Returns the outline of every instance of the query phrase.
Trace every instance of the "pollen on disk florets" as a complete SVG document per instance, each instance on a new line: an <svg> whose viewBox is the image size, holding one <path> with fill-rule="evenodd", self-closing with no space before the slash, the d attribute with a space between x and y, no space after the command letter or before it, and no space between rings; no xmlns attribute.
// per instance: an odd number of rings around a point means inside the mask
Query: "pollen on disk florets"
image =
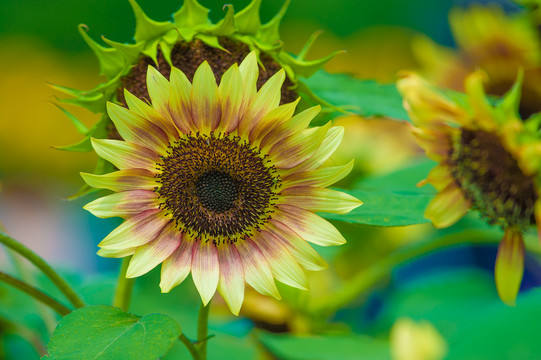
<svg viewBox="0 0 541 360"><path fill-rule="evenodd" d="M156 176L159 185L156 190L161 201L160 208L170 213L178 229L196 238L204 240L211 239L216 242L234 242L251 235L267 222L275 207L274 201L279 190L280 180L273 166L269 166L267 156L263 155L247 141L238 137L212 133L207 135L197 133L187 135L171 144L166 155L161 158Z"/></svg>
<svg viewBox="0 0 541 360"><path fill-rule="evenodd" d="M525 229L533 223L534 205L538 198L533 180L520 169L515 158L503 147L501 139L495 134L479 130L461 129L460 136L454 139L454 144L449 161L453 176L460 186L466 196L490 224L498 224L504 227L515 226Z"/></svg>

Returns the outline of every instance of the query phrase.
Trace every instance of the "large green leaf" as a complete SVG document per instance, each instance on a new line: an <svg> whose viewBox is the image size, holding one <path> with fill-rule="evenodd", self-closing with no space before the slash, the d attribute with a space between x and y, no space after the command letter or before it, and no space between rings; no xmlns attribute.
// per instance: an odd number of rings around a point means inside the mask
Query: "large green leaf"
<svg viewBox="0 0 541 360"><path fill-rule="evenodd" d="M261 333L258 337L268 351L272 353L275 358L283 360L355 360L359 359L382 360L390 359L390 349L387 342L370 338L365 336L355 335L300 336L291 336Z"/></svg>
<svg viewBox="0 0 541 360"><path fill-rule="evenodd" d="M48 345L49 357L56 360L103 359L142 359L154 360L164 355L178 338L181 333L178 323L170 317L160 314L153 314L142 317L127 313L118 308L102 305L93 305L76 310L63 318L59 323Z"/></svg>
<svg viewBox="0 0 541 360"><path fill-rule="evenodd" d="M322 213L324 218L355 224L377 226L401 226L425 223L430 221L424 217L424 211L435 192L431 186L419 187L415 186L419 181L425 178L428 172L435 164L430 161L424 161L387 175L367 178L361 181L351 190L339 190L350 194L363 201L363 205L345 215Z"/></svg>
<svg viewBox="0 0 541 360"><path fill-rule="evenodd" d="M320 71L308 79L303 80L310 90L316 95L322 99L336 106L344 108L351 111L356 114L364 116L384 116L400 120L410 120L402 104L402 98L398 92L394 84L380 84L372 80L363 80L357 79L345 74L330 74L323 71Z"/></svg>

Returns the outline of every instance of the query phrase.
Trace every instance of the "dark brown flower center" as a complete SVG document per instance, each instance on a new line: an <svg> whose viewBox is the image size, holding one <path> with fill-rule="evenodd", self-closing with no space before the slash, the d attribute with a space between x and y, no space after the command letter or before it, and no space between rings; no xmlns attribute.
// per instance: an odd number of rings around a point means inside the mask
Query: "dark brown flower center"
<svg viewBox="0 0 541 360"><path fill-rule="evenodd" d="M240 64L250 52L250 48L246 44L223 37L218 40L229 53L210 46L197 39L189 43L179 42L173 48L171 54L171 61L173 65L183 71L191 82L195 73L200 64L205 60L209 63L216 77L218 82L227 69L235 63ZM138 97L148 99L146 76L148 65L155 66L168 80L171 68L164 57L162 52L158 50L157 66L151 58L143 56L126 77L122 78L122 85L117 92L118 101L125 104L123 90L125 88ZM261 53L260 59L264 67L259 69L259 76L257 84L259 88L282 67L267 54ZM293 85L287 78L282 88L281 102L286 103L294 101L298 95L289 88Z"/></svg>
<svg viewBox="0 0 541 360"><path fill-rule="evenodd" d="M456 138L450 162L454 177L464 192L466 196L487 220L490 224L499 224L504 227L515 226L525 228L534 222L533 216L534 206L538 196L532 178L524 174L513 157L503 146L499 137L492 133L462 129L460 138Z"/></svg>
<svg viewBox="0 0 541 360"><path fill-rule="evenodd" d="M268 165L268 159L246 142L237 137L225 137L214 135L191 134L170 145L167 154L158 165L160 172L156 176L160 185L157 189L161 202L160 207L172 216L179 230L190 234L197 238L218 242L235 242L245 236L249 236L267 222L275 207L274 203L280 182L274 167Z"/></svg>

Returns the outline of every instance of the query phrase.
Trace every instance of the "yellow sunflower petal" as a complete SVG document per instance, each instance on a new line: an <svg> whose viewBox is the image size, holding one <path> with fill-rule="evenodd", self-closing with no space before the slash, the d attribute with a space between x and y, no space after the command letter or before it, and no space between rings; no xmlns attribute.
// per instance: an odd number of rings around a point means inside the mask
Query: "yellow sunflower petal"
<svg viewBox="0 0 541 360"><path fill-rule="evenodd" d="M289 188L283 190L280 202L285 204L294 205L313 212L327 212L341 214L345 214L362 205L363 202L350 195L343 192L325 188L306 186L299 186L295 187Z"/></svg>
<svg viewBox="0 0 541 360"><path fill-rule="evenodd" d="M314 154L310 157L295 167L290 169L287 171L282 171L283 174L317 169L326 162L338 147L342 141L344 134L344 128L340 126L332 126L328 131L325 137L320 145Z"/></svg>
<svg viewBox="0 0 541 360"><path fill-rule="evenodd" d="M104 139L96 139L92 138L91 140L93 148L100 157L110 162L116 167L121 170L132 169L143 169L155 172L156 168L156 164L160 158L156 152L145 147L124 141Z"/></svg>
<svg viewBox="0 0 541 360"><path fill-rule="evenodd" d="M220 270L216 245L209 241L207 243L201 240L194 245L192 257L192 277L195 285L201 297L203 304L206 306L213 296L217 288Z"/></svg>
<svg viewBox="0 0 541 360"><path fill-rule="evenodd" d="M107 189L117 192L131 190L153 190L157 185L152 172L141 169L126 169L102 175L98 175L85 173L80 173L86 183L94 188Z"/></svg>
<svg viewBox="0 0 541 360"><path fill-rule="evenodd" d="M171 93L169 97L169 105L173 121L179 130L184 133L188 133L192 130L195 129L192 118L192 108L191 99L192 85L184 73L180 70L174 67L171 70L170 80L171 88Z"/></svg>
<svg viewBox="0 0 541 360"><path fill-rule="evenodd" d="M158 195L155 191L137 190L130 191L125 191L105 196L94 200L83 207L87 211L91 212L94 216L102 218L116 217L120 217L124 218L132 216L147 210L158 208Z"/></svg>
<svg viewBox="0 0 541 360"><path fill-rule="evenodd" d="M244 113L251 101L255 96L257 92L258 67L257 60L257 56L254 50L251 53L247 55L240 65L239 68L243 81L243 105L241 109L241 113Z"/></svg>
<svg viewBox="0 0 541 360"><path fill-rule="evenodd" d="M495 277L498 293L502 301L508 305L514 306L523 276L525 251L522 235L519 230L513 229L506 229L504 236L499 246L495 267Z"/></svg>
<svg viewBox="0 0 541 360"><path fill-rule="evenodd" d="M195 243L186 237L181 235L181 240L180 244L170 257L163 262L161 270L161 277L160 288L163 293L167 293L184 281L190 272L192 261L192 250Z"/></svg>
<svg viewBox="0 0 541 360"><path fill-rule="evenodd" d="M217 247L218 255L220 266L220 277L218 285L218 290L226 302L229 308L233 314L238 315L244 299L244 272L240 256L235 246L227 244L224 244Z"/></svg>
<svg viewBox="0 0 541 360"><path fill-rule="evenodd" d="M207 134L216 129L220 123L221 111L218 94L218 88L214 74L208 63L205 60L197 69L194 76L191 96L192 108L192 119L194 124L201 133Z"/></svg>
<svg viewBox="0 0 541 360"><path fill-rule="evenodd" d="M237 65L235 64L224 73L221 79L219 87L219 96L221 104L221 111L222 115L220 124L216 130L218 132L222 132L229 133L236 129L238 125L240 112L240 108L242 104L243 95L242 88L242 77Z"/></svg>
<svg viewBox="0 0 541 360"><path fill-rule="evenodd" d="M273 219L278 222L286 226L299 235L305 240L321 246L327 246L340 245L346 243L346 241L339 231L328 221L313 213L297 206L292 205L280 204L278 207L279 211L273 214Z"/></svg>
<svg viewBox="0 0 541 360"><path fill-rule="evenodd" d="M425 217L432 221L433 225L438 228L442 228L447 227L455 223L467 213L471 206L471 202L465 198L461 189L453 182L435 196L425 210Z"/></svg>
<svg viewBox="0 0 541 360"><path fill-rule="evenodd" d="M353 168L354 160L351 160L349 163L341 166L327 167L321 168L317 170L301 172L295 173L285 177L282 180L282 186L285 188L299 186L304 186L327 187L337 182L347 176Z"/></svg>
<svg viewBox="0 0 541 360"><path fill-rule="evenodd" d="M167 259L179 246L181 240L177 230L175 229L174 224L168 224L163 229L156 239L144 245L139 247L132 257L129 264L126 274L127 278L137 277L145 274Z"/></svg>
<svg viewBox="0 0 541 360"><path fill-rule="evenodd" d="M254 144L258 144L253 141L258 141L262 147L264 145L263 140L273 129L279 128L278 133L282 135L279 140L292 134L284 131L290 128L287 126L291 124L292 117L295 111L296 107L300 100L300 97L296 101L279 106L268 113L257 123L254 126L250 132L249 136L249 140L254 142Z"/></svg>
<svg viewBox="0 0 541 360"><path fill-rule="evenodd" d="M155 239L169 221L162 213L162 211L158 209L154 209L145 211L130 218L116 228L100 242L99 246L103 248L112 249L124 249L136 247L144 245Z"/></svg>
<svg viewBox="0 0 541 360"><path fill-rule="evenodd" d="M100 257L117 258L121 258L129 256L134 254L137 249L135 246L134 248L118 249L103 249L98 250L97 255L102 256Z"/></svg>
<svg viewBox="0 0 541 360"><path fill-rule="evenodd" d="M244 241L240 241L235 244L242 260L246 282L256 290L262 294L272 296L277 299L281 298L277 288L268 262L261 251L251 239L246 238Z"/></svg>

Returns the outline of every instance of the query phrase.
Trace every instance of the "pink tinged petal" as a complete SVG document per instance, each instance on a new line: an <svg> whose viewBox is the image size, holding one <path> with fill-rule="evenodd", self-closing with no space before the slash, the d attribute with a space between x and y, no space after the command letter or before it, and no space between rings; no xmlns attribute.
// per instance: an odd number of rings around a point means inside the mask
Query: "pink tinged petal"
<svg viewBox="0 0 541 360"><path fill-rule="evenodd" d="M217 288L219 277L220 267L219 269L218 254L215 245L210 241L206 242L200 241L194 245L192 255L192 277L196 287L201 297L203 304L206 306L213 296Z"/></svg>
<svg viewBox="0 0 541 360"><path fill-rule="evenodd" d="M340 166L328 167L321 168L317 170L301 172L292 174L283 178L282 183L282 188L298 186L309 186L326 187L333 184L347 176L353 168L354 160L351 160L348 164Z"/></svg>
<svg viewBox="0 0 541 360"><path fill-rule="evenodd" d="M242 78L238 66L234 63L223 75L218 89L221 106L221 121L216 131L219 132L229 133L234 131L238 126L241 104L242 106L243 90Z"/></svg>
<svg viewBox="0 0 541 360"><path fill-rule="evenodd" d="M287 285L301 289L306 290L308 285L305 273L283 243L270 232L266 231L261 231L252 239L264 254L267 259L274 277L279 281Z"/></svg>
<svg viewBox="0 0 541 360"><path fill-rule="evenodd" d="M518 294L524 271L524 264L525 250L522 235L518 229L507 229L499 246L495 267L495 278L497 290L501 300L506 304L510 306L514 306L517 295Z"/></svg>
<svg viewBox="0 0 541 360"><path fill-rule="evenodd" d="M110 162L120 170L133 169L143 169L155 172L156 168L156 164L160 161L160 158L156 152L145 147L124 141L104 139L92 139L92 145L98 155L102 158Z"/></svg>
<svg viewBox="0 0 541 360"><path fill-rule="evenodd" d="M175 224L166 225L156 239L138 248L137 250L131 259L127 270L126 277L129 278L137 277L145 274L169 257L179 246L181 239L180 232L175 228Z"/></svg>
<svg viewBox="0 0 541 360"><path fill-rule="evenodd" d="M352 210L363 204L363 202L352 196L343 192L325 188L299 186L285 189L281 192L280 199L281 202L297 206L309 211L318 212L327 212L341 214L346 214Z"/></svg>
<svg viewBox="0 0 541 360"><path fill-rule="evenodd" d="M220 277L218 285L218 290L226 302L229 308L234 315L238 315L244 299L244 272L240 256L235 246L228 244L224 244L217 247L220 269Z"/></svg>
<svg viewBox="0 0 541 360"><path fill-rule="evenodd" d="M133 216L144 211L158 208L158 194L152 191L142 190L134 190L130 191L125 191L105 196L97 199L87 204L83 208L90 212L95 216L102 218L115 217L120 217L124 218Z"/></svg>
<svg viewBox="0 0 541 360"><path fill-rule="evenodd" d="M122 170L102 175L98 175L86 173L80 173L86 183L92 187L102 189L108 189L117 192L131 190L152 190L158 186L155 180L153 173L147 170L139 169L129 169L125 170Z"/></svg>
<svg viewBox="0 0 541 360"><path fill-rule="evenodd" d="M169 104L172 117L175 124L183 133L188 133L195 128L192 119L192 110L191 99L192 85L184 73L180 70L174 67L171 70L170 78L172 90L169 99Z"/></svg>
<svg viewBox="0 0 541 360"><path fill-rule="evenodd" d="M149 65L147 70L147 74L146 79L148 91L152 104L154 108L160 115L166 119L170 119L169 106L169 98L171 91L171 85L167 79L156 69L153 66Z"/></svg>
<svg viewBox="0 0 541 360"><path fill-rule="evenodd" d="M267 114L272 110L279 106L281 95L281 88L285 78L285 72L282 68L268 80L260 89L255 96L246 110L240 118L238 130L241 136L248 134L251 129Z"/></svg>
<svg viewBox="0 0 541 360"><path fill-rule="evenodd" d="M289 119L289 118L282 122L275 122L272 127L265 132L260 146L262 148L270 148L280 141L307 128L312 120L320 111L321 107L318 105L305 110ZM290 103L295 105L296 103Z"/></svg>
<svg viewBox="0 0 541 360"><path fill-rule="evenodd" d="M340 245L346 243L346 241L339 231L330 223L316 214L293 205L280 204L277 211L272 215L273 223L278 222L286 226L299 235L305 240L321 246L327 246Z"/></svg>
<svg viewBox="0 0 541 360"><path fill-rule="evenodd" d="M191 95L192 109L192 119L197 129L203 133L207 134L216 129L220 121L221 115L221 109L218 94L218 88L215 77L209 64L205 61L198 67L194 76Z"/></svg>
<svg viewBox="0 0 541 360"><path fill-rule="evenodd" d="M108 102L107 105L107 113L115 125L117 130L124 140L152 149L160 154L164 154L169 144L169 140L168 137L162 129L148 120L121 106Z"/></svg>
<svg viewBox="0 0 541 360"><path fill-rule="evenodd" d="M181 234L181 242L177 249L163 262L161 270L161 277L160 288L163 293L167 293L184 281L190 272L192 263L192 250L194 245L194 241Z"/></svg>
<svg viewBox="0 0 541 360"><path fill-rule="evenodd" d="M248 107L252 100L255 96L257 92L258 67L257 60L257 56L255 51L250 52L242 62L239 67L239 71L241 74L243 81L243 89L244 87L243 95L242 104L240 113L243 114Z"/></svg>
<svg viewBox="0 0 541 360"><path fill-rule="evenodd" d="M240 240L235 243L243 265L245 281L257 291L264 295L272 296L278 299L282 299L275 284L271 269L266 258L256 244L250 238L245 238L244 240Z"/></svg>
<svg viewBox="0 0 541 360"><path fill-rule="evenodd" d="M164 216L162 210L158 209L154 209L145 211L130 218L116 228L108 235L104 238L98 246L107 249L124 249L142 246L155 239L162 230L171 220Z"/></svg>
<svg viewBox="0 0 541 360"><path fill-rule="evenodd" d="M267 225L267 229L284 245L288 248L289 252L293 255L299 264L307 270L316 271L322 270L328 268L328 264L324 260L311 246L311 245L289 227L278 221L272 219Z"/></svg>
<svg viewBox="0 0 541 360"><path fill-rule="evenodd" d="M310 157L295 167L281 172L285 174L290 173L298 172L308 170L313 170L317 169L323 165L327 160L334 152L340 144L343 138L344 132L344 128L339 126L334 126L329 129L324 139L319 147L315 153Z"/></svg>
<svg viewBox="0 0 541 360"><path fill-rule="evenodd" d="M102 257L113 258L122 258L128 256L133 255L137 249L135 246L134 248L120 249L100 249L96 254Z"/></svg>
<svg viewBox="0 0 541 360"><path fill-rule="evenodd" d="M466 214L471 206L471 202L465 198L461 189L453 182L435 196L428 205L424 213L425 217L431 221L436 228L444 228L454 224L455 223Z"/></svg>
<svg viewBox="0 0 541 360"><path fill-rule="evenodd" d="M126 89L124 89L124 95L127 105L131 111L144 118L160 128L168 135L170 141L174 141L178 139L178 131L174 125L167 106L165 111L158 112L151 106L132 94Z"/></svg>
<svg viewBox="0 0 541 360"><path fill-rule="evenodd" d="M277 132L281 134L292 126L292 117L295 111L297 105L301 98L299 98L293 102L281 105L267 114L257 123L254 126L250 132L249 139L253 144L259 145L263 144L262 140L271 132ZM282 135L283 138L290 134Z"/></svg>
<svg viewBox="0 0 541 360"><path fill-rule="evenodd" d="M331 125L330 122L323 126L307 129L299 133L282 140L274 145L268 152L276 168L281 169L289 169L298 165L307 159L314 155L324 139ZM266 147L261 150L267 152Z"/></svg>

